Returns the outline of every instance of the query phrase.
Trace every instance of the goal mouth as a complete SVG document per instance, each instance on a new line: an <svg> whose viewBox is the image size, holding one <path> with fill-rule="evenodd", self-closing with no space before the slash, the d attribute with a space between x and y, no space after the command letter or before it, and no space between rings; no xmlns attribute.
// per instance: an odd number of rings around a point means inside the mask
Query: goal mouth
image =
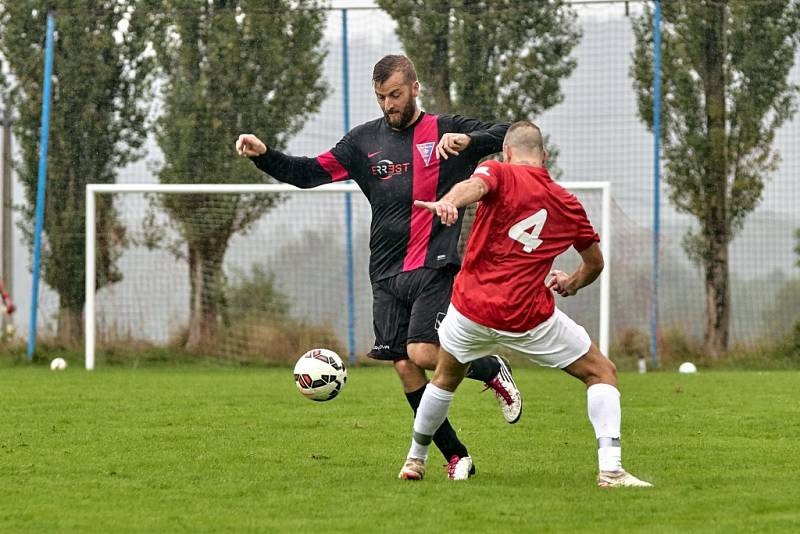
<svg viewBox="0 0 800 534"><path fill-rule="evenodd" d="M95 369L98 341L103 342L117 323L119 332L153 337L145 327L116 318L132 302L130 315L137 320L159 324L185 321L190 307L188 263L183 258L153 266L141 267L129 262L121 268L123 287L126 277L135 278L128 269L146 269L150 279L163 278L167 281L152 289L128 289L127 300L121 305L114 302L109 289L95 287L98 270L98 243L98 196L113 195L114 209L132 195L165 198L169 195L203 195L207 198L266 195L281 195L289 206L282 205L263 215L263 219L281 216L282 224L258 222L254 229L243 234L248 239L262 231L261 241L253 241L236 249L270 249L267 256L280 263L268 265L264 277L277 272L280 289L291 287L287 297L296 323L317 336L304 342L322 346L340 341L341 354L348 353L344 345L348 340L364 354L373 343L371 289L368 273L369 257L368 236L372 210L358 186L349 182L304 189L282 184L87 184L86 190L85 368ZM559 301L559 306L569 313L574 306L574 316L597 340L601 350L608 355L609 331L610 220L611 202L609 182L558 182L584 202L588 215L601 237L600 245L607 263L598 283L585 290L587 298ZM273 344L281 325L265 324L254 317L244 317L227 330L223 344L211 347L217 351L257 350ZM239 272L256 273L256 265L265 265L264 256L232 259L225 253L225 275ZM240 333L249 328L261 328L263 337L245 340ZM347 240L343 218L352 210L354 221ZM567 270L577 265L566 266L575 259L568 256L557 259L556 269L563 261ZM180 280L169 282L168 270L180 271ZM306 351L307 347L286 356L286 363ZM141 207L129 217L143 219ZM327 335L338 339L314 342ZM164 344L164 334L159 334L157 343ZM276 214L285 208L290 214ZM309 234L317 241L309 243ZM288 245L293 239L300 245ZM580 310L588 305L590 312ZM290 274L296 277L287 283Z"/></svg>

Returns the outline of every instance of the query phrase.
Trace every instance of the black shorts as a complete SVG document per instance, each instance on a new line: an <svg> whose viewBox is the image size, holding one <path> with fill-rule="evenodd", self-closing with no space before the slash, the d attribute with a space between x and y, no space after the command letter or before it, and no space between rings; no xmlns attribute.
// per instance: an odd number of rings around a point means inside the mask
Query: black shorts
<svg viewBox="0 0 800 534"><path fill-rule="evenodd" d="M406 343L421 342L439 344L437 332L439 324L445 315L450 301L454 277L454 273L446 269L440 270L425 268L401 273L393 277L377 281L372 284L373 296L373 324L376 341L368 357L381 360L395 360L407 358Z"/></svg>

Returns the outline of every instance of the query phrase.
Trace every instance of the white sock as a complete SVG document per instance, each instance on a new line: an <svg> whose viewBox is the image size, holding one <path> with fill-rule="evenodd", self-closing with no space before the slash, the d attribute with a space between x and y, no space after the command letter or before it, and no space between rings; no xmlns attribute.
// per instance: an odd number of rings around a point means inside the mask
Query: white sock
<svg viewBox="0 0 800 534"><path fill-rule="evenodd" d="M408 458L418 458L427 459L428 451L433 435L446 418L454 393L450 392L428 383L419 405L414 422L414 432L410 449L408 454Z"/></svg>
<svg viewBox="0 0 800 534"><path fill-rule="evenodd" d="M587 389L588 413L590 421L593 425L598 443L598 454L599 470L604 471L622 471L620 437L621 417L620 394L616 388L608 384L594 384Z"/></svg>

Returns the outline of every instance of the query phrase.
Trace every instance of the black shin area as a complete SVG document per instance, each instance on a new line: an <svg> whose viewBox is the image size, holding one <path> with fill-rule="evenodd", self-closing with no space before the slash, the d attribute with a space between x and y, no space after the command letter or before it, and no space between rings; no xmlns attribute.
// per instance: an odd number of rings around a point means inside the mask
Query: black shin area
<svg viewBox="0 0 800 534"><path fill-rule="evenodd" d="M486 383L493 379L500 372L500 364L497 357L493 356L487 356L472 362L469 369L465 375L466 378L468 378Z"/></svg>

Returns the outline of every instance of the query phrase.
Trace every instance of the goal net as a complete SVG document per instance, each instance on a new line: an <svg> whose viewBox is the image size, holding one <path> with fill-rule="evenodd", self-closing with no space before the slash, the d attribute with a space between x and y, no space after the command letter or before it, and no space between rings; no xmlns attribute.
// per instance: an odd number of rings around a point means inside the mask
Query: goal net
<svg viewBox="0 0 800 534"><path fill-rule="evenodd" d="M336 184L305 190L281 184L235 185L207 184L89 184L86 195L86 369L94 369L96 351L119 346L156 347L245 362L264 361L292 362L308 349L325 345L349 359L362 358L373 345L371 284L368 277L370 206L355 184ZM565 182L561 183L581 200L600 237L607 266L599 281L569 300L558 297L558 306L584 326L604 352L608 352L611 256L610 188L608 182ZM121 230L105 231L97 206L112 206ZM572 250L558 259L554 267L571 272L581 260ZM108 263L114 263L115 278L97 275L109 272Z"/></svg>

